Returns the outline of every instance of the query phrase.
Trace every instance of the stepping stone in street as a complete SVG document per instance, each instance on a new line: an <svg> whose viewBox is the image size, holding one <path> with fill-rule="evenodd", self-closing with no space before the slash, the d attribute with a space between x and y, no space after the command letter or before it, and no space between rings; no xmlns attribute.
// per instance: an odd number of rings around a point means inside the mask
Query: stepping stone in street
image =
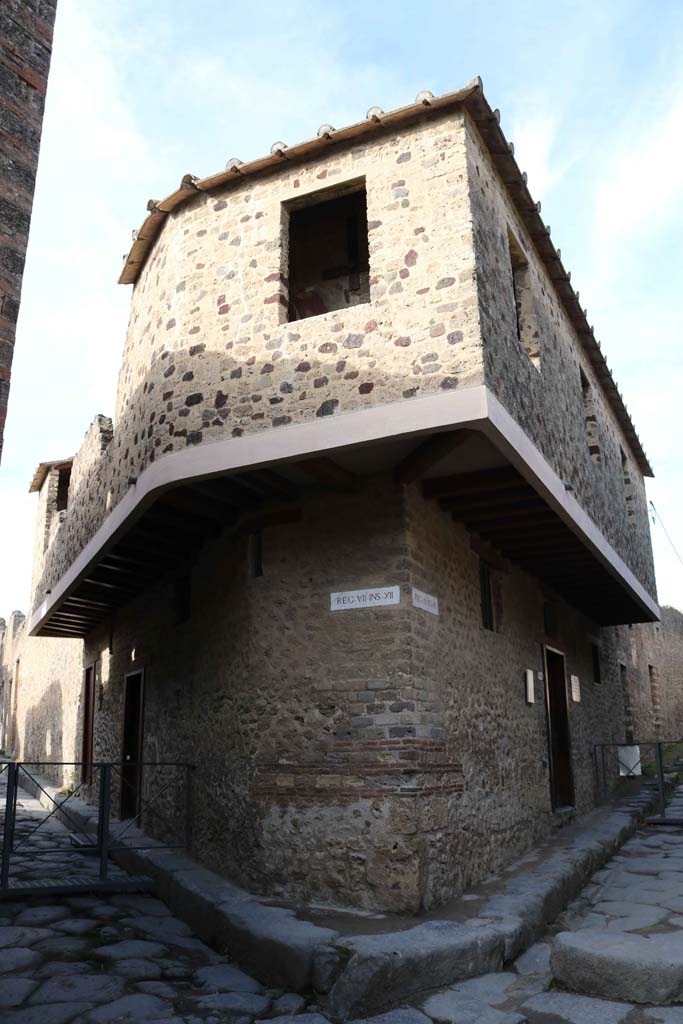
<svg viewBox="0 0 683 1024"><path fill-rule="evenodd" d="M89 1020L98 1024L107 1024L114 1021L129 1024L137 1024L144 1021L167 1021L172 1012L172 1004L155 996L141 993L126 995L112 1002L99 1007L90 1013Z"/></svg>
<svg viewBox="0 0 683 1024"><path fill-rule="evenodd" d="M164 956L167 951L166 947L158 943L145 940L131 939L99 947L94 951L95 955L103 959L120 960L134 958L152 958Z"/></svg>
<svg viewBox="0 0 683 1024"><path fill-rule="evenodd" d="M122 979L97 973L80 975L57 977L44 982L31 998L30 1004L48 1004L64 1002L78 1002L82 1001L95 1003L110 1002L118 998L123 994L125 983Z"/></svg>
<svg viewBox="0 0 683 1024"><path fill-rule="evenodd" d="M234 965L227 964L199 968L194 974L195 981L212 991L223 992L228 991L254 993L260 993L264 990L258 981Z"/></svg>

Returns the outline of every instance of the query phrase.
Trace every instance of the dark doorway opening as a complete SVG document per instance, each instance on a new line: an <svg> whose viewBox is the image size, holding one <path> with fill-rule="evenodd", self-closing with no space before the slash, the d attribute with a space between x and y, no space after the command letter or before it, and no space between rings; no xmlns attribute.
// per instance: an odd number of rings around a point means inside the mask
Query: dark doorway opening
<svg viewBox="0 0 683 1024"><path fill-rule="evenodd" d="M84 679L82 753L81 781L86 784L90 784L92 780L92 770L94 739L95 674L94 665L86 667Z"/></svg>
<svg viewBox="0 0 683 1024"><path fill-rule="evenodd" d="M122 752L121 790L120 816L122 820L133 818L138 814L140 801L142 748L143 734L143 671L137 671L126 676L125 683Z"/></svg>
<svg viewBox="0 0 683 1024"><path fill-rule="evenodd" d="M369 301L369 254L366 192L363 183L354 185L353 191L332 197L324 192L310 198L305 206L289 209L289 305L288 318L290 322Z"/></svg>
<svg viewBox="0 0 683 1024"><path fill-rule="evenodd" d="M566 682L565 661L563 654L546 646L545 650L546 680L546 695L551 801L553 810L574 806L574 792L571 761L571 749Z"/></svg>

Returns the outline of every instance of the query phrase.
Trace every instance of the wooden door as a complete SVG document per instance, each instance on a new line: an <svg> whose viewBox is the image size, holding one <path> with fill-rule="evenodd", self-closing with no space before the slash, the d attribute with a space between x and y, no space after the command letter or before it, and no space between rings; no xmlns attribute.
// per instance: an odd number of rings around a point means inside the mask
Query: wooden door
<svg viewBox="0 0 683 1024"><path fill-rule="evenodd" d="M125 681L122 747L121 794L120 816L122 820L134 817L139 813L142 766L143 720L144 703L143 684L143 671L137 671L126 676Z"/></svg>
<svg viewBox="0 0 683 1024"><path fill-rule="evenodd" d="M571 750L565 665L565 659L562 653L546 646L545 651L545 674L551 798L553 810L574 806L574 794L571 759Z"/></svg>
<svg viewBox="0 0 683 1024"><path fill-rule="evenodd" d="M95 678L94 665L86 667L84 679L83 712L83 720L81 780L83 783L90 784L92 777L93 749L94 745L94 715L95 693Z"/></svg>

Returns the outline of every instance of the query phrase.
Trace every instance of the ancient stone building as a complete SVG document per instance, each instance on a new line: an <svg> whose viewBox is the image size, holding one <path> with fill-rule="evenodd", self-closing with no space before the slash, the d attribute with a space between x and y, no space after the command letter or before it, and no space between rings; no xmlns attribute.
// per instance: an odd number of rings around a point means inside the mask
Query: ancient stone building
<svg viewBox="0 0 683 1024"><path fill-rule="evenodd" d="M596 800L594 744L626 739L628 677L647 678L644 660L626 660L628 625L658 620L644 481L651 468L559 255L478 80L446 97L420 93L415 103L389 114L373 107L362 122L339 130L327 125L301 146L274 145L269 156L199 180L188 174L169 198L151 204L120 276L134 287L114 423L98 416L73 461L44 464L34 482L41 505L28 644L82 644L83 669L69 702L80 723L70 733L74 758L192 761L194 776L192 843L197 858L257 891L400 911L436 906ZM120 799L123 814L134 814L148 777L143 766Z"/></svg>
<svg viewBox="0 0 683 1024"><path fill-rule="evenodd" d="M0 459L2 454L3 433L6 416L12 361L24 266L31 217L56 7L56 0L3 0L0 12Z"/></svg>

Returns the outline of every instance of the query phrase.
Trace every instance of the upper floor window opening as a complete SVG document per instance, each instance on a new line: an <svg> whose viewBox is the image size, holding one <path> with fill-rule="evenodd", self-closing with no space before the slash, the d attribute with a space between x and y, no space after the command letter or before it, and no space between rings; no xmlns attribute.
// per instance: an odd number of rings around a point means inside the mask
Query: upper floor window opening
<svg viewBox="0 0 683 1024"><path fill-rule="evenodd" d="M535 368L540 371L541 365L541 357L538 331L531 289L531 275L529 262L520 244L508 228L508 250L515 306L517 336L520 343Z"/></svg>
<svg viewBox="0 0 683 1024"><path fill-rule="evenodd" d="M622 447L619 448L623 481L627 518L631 523L635 523L635 510L634 491L630 468L627 456Z"/></svg>
<svg viewBox="0 0 683 1024"><path fill-rule="evenodd" d="M589 453L595 463L601 463L601 453L598 436L598 429L595 398L593 390L583 370L579 368L585 427Z"/></svg>
<svg viewBox="0 0 683 1024"><path fill-rule="evenodd" d="M287 277L289 289L288 322L295 321L370 301L367 202L365 181L350 182L340 189L321 191L286 206L288 213Z"/></svg>
<svg viewBox="0 0 683 1024"><path fill-rule="evenodd" d="M58 471L56 506L56 511L65 511L68 506L68 501L71 473L71 464L61 468Z"/></svg>

